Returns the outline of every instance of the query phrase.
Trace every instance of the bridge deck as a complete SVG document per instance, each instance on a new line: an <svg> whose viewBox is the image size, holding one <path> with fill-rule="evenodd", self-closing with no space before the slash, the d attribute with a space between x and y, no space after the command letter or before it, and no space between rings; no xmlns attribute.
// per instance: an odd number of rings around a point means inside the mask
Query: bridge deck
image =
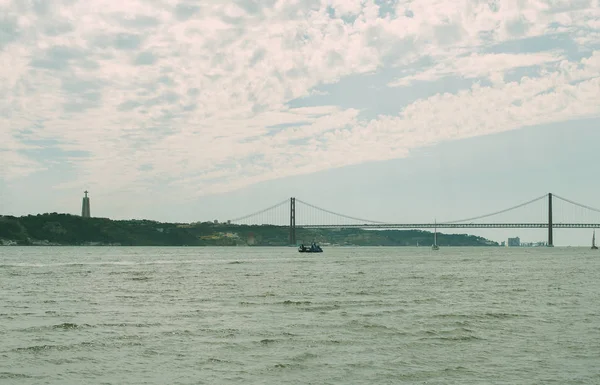
<svg viewBox="0 0 600 385"><path fill-rule="evenodd" d="M366 228L389 229L411 229L448 228L459 228L463 229L470 228L548 228L548 223L465 223L461 224L455 223L446 224L442 223L409 223L407 224L365 224L343 225L296 225L295 228ZM563 228L600 228L600 223L553 223L552 227L556 229Z"/></svg>

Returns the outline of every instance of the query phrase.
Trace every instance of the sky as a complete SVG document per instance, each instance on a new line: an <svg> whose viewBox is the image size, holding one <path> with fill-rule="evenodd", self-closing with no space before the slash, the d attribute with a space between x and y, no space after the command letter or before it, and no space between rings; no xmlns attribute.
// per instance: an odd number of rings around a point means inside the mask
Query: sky
<svg viewBox="0 0 600 385"><path fill-rule="evenodd" d="M499 210L551 192L594 207L600 207L596 150L600 137L600 7L599 0L494 1L454 0L389 1L345 0L246 1L96 0L0 0L0 205L0 213L15 215L43 212L80 213L83 190L90 191L92 215L118 219L143 218L170 221L224 220L262 209L292 196L333 211L386 221L452 219ZM591 234L585 230L559 232L557 244L588 244ZM526 236L532 241L544 240L545 234L536 231ZM483 233L498 240L516 232Z"/></svg>

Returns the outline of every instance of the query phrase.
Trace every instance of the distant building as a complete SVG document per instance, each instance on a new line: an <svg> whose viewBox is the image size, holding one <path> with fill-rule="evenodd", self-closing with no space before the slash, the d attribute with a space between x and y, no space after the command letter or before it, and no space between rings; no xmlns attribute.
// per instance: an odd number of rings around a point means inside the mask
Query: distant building
<svg viewBox="0 0 600 385"><path fill-rule="evenodd" d="M90 208L90 201L88 195L87 197L88 192L87 190L83 192L85 195L82 202L82 212L81 216L84 217L88 218L91 217Z"/></svg>
<svg viewBox="0 0 600 385"><path fill-rule="evenodd" d="M502 241L501 244L502 247L505 247L506 245L506 241Z"/></svg>
<svg viewBox="0 0 600 385"><path fill-rule="evenodd" d="M508 247L517 247L521 246L520 239L519 237L514 237L516 238L508 238Z"/></svg>

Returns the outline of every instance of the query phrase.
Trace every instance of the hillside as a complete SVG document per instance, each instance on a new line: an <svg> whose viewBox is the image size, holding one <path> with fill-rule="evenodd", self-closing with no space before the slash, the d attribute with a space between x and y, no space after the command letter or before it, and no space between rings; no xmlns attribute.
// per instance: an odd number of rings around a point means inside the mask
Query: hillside
<svg viewBox="0 0 600 385"><path fill-rule="evenodd" d="M135 246L242 246L250 245L259 246L284 246L288 244L289 231L287 227L264 225L256 226L217 224L211 222L185 223L164 223L148 220L112 220L105 218L87 218L66 214L50 213L18 217L8 216L0 216L0 244L9 245L112 245ZM389 230L377 231L357 229L296 229L296 236L298 243L315 241L322 244L366 246L402 246L431 245L433 237L431 232L416 230ZM438 243L443 246L497 246L498 244L480 237L464 234L446 234L438 233Z"/></svg>

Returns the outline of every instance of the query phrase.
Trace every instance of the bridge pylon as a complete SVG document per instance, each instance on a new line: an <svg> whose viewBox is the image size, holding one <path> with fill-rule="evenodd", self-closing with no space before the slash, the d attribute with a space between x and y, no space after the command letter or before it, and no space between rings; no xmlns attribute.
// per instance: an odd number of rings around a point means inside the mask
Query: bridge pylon
<svg viewBox="0 0 600 385"><path fill-rule="evenodd" d="M289 241L290 245L296 245L296 223L295 202L295 198L291 196L290 201L290 218L289 237Z"/></svg>
<svg viewBox="0 0 600 385"><path fill-rule="evenodd" d="M552 199L553 195L552 193L548 193L548 239L547 246L549 247L553 247L553 218Z"/></svg>

